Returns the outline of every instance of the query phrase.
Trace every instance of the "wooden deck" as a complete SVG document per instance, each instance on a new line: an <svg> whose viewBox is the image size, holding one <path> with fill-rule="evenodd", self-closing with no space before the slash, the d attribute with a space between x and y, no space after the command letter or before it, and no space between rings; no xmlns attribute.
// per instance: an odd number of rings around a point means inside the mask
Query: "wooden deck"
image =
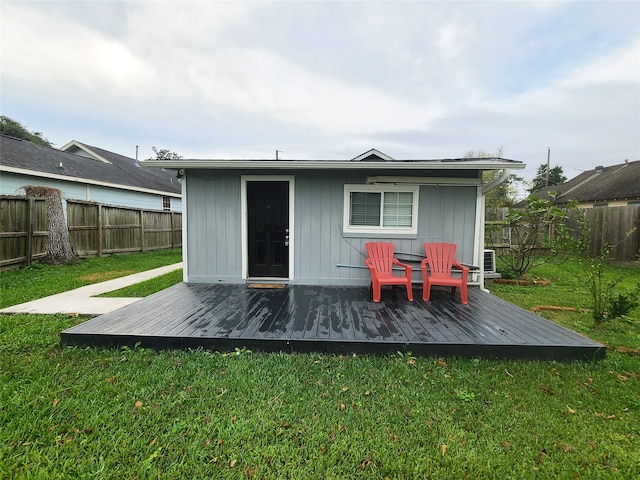
<svg viewBox="0 0 640 480"><path fill-rule="evenodd" d="M364 353L381 354L407 351L417 355L506 358L519 359L595 360L605 358L605 347L543 318L475 288L469 288L469 305L459 304L459 296L452 298L448 288L433 288L431 302L422 302L419 289L415 289L414 302L409 304L401 287L395 293L389 288L383 288L381 303L373 303L367 288L324 286L290 286L280 289L255 289L245 285L218 285L182 283L113 312L96 317L61 333L61 343L69 345L114 346L140 346L150 348L201 348L229 351L245 347L252 350L339 353Z"/></svg>

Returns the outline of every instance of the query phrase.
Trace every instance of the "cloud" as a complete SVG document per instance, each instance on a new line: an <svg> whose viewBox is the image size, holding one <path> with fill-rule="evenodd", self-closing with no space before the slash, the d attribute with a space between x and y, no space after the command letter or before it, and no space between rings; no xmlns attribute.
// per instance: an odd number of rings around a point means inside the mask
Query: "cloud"
<svg viewBox="0 0 640 480"><path fill-rule="evenodd" d="M532 176L551 146L554 157L569 170L582 164L607 163L604 159L640 158L640 25L640 4L632 2L111 2L2 2L1 74L3 113L39 130L60 145L73 138L124 154L138 144L150 155L152 144L188 156L272 157L277 147L288 158L350 158L374 146L398 158L436 158L460 156L471 149L492 152L503 145L506 156L529 163Z"/></svg>

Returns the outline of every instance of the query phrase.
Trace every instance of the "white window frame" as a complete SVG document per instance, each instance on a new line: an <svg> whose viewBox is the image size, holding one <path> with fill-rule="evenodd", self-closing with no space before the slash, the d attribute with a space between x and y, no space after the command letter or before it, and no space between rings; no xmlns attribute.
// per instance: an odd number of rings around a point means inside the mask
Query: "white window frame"
<svg viewBox="0 0 640 480"><path fill-rule="evenodd" d="M344 184L344 191L343 214L343 232L346 234L376 234L413 235L417 235L419 192L420 187L417 185L386 185ZM351 213L351 194L355 192L372 193L381 193L381 222L383 215L383 197L385 192L393 193L402 192L409 192L413 194L411 227L396 227L372 226L350 225Z"/></svg>

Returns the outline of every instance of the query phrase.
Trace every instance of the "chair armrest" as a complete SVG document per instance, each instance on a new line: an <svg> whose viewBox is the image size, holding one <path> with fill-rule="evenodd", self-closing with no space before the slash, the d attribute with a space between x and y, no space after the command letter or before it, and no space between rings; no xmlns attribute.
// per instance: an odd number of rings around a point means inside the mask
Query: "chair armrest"
<svg viewBox="0 0 640 480"><path fill-rule="evenodd" d="M412 266L401 262L395 258L392 259L393 263L393 264L397 265L405 269L406 270L412 270L413 267Z"/></svg>
<svg viewBox="0 0 640 480"><path fill-rule="evenodd" d="M421 268L422 271L426 272L427 268L427 265L429 265L429 258L424 258L421 262L420 264Z"/></svg>
<svg viewBox="0 0 640 480"><path fill-rule="evenodd" d="M468 275L470 270L469 268L463 265L459 262L455 260L451 263L455 266L462 270L462 275Z"/></svg>

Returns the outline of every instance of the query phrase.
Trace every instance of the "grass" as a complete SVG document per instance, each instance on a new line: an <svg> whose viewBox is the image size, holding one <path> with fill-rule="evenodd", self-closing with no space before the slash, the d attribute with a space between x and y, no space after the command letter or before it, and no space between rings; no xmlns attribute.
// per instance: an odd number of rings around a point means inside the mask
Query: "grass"
<svg viewBox="0 0 640 480"><path fill-rule="evenodd" d="M536 313L564 326L615 348L640 348L640 332L637 325L640 320L640 306L631 311L627 317L605 321L599 328L595 328L590 310L591 306L589 289L579 263L570 259L562 262L552 261L533 269L530 278L550 280L550 286L535 285L527 286L494 284L487 286L493 294L527 309L542 306L551 306L575 308L577 312L567 312L542 309ZM625 267L611 265L606 268L606 279L619 281L616 292L620 293L631 294L640 282L640 268L637 264Z"/></svg>
<svg viewBox="0 0 640 480"><path fill-rule="evenodd" d="M59 346L59 332L82 320L65 316L0 315L0 478L331 478L338 479L375 478L637 478L640 473L640 356L632 351L612 351L600 362L536 362L423 358L402 354L383 357L304 354L261 354L242 349L232 352L76 348ZM561 275L547 287L494 286L495 293L521 300L524 304L582 306L578 283L568 286ZM637 317L603 325L596 335L611 335L618 344L637 348L640 343L640 325ZM564 321L582 323L584 314L563 313ZM538 271L539 276L552 276L550 271Z"/></svg>
<svg viewBox="0 0 640 480"><path fill-rule="evenodd" d="M182 268L168 273L124 288L98 295L100 297L138 297L142 298L172 286L183 281L183 273Z"/></svg>
<svg viewBox="0 0 640 480"><path fill-rule="evenodd" d="M127 255L113 255L100 258L95 257L77 260L67 265L54 265L36 264L0 273L0 286L2 293L0 300L0 308L11 306L88 285L176 263L182 261L182 249L167 249Z"/></svg>

